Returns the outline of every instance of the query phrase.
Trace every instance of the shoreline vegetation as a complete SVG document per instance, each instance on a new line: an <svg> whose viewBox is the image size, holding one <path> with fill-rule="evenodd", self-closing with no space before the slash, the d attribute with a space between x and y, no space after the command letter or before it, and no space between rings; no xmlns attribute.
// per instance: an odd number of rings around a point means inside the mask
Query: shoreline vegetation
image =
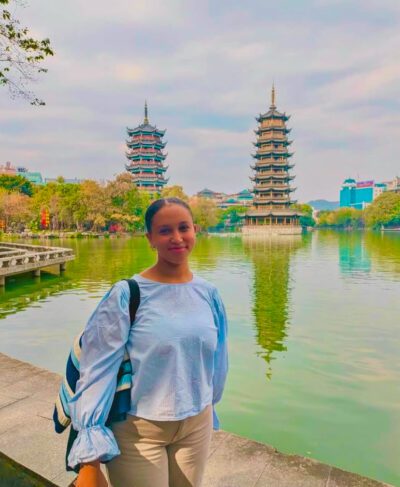
<svg viewBox="0 0 400 487"><path fill-rule="evenodd" d="M60 176L57 181L42 185L36 185L21 176L0 175L0 234L49 238L109 237L113 235L141 235L145 232L144 217L146 209L153 199L161 197L178 197L189 203L192 209L195 223L200 232L221 232L225 233L238 231L243 223L244 215L249 208L245 206L232 206L225 209L218 208L215 201L197 196L188 197L181 186L167 186L159 194L151 195L134 187L132 175L127 172L118 175L112 180L102 183L92 180L85 180L77 184L68 183ZM388 191L381 194L368 206L362 210L347 207L328 211L313 212L313 208L307 204L295 204L291 207L303 213L300 222L304 229L317 228L328 228L346 230L356 230L367 228L378 230L400 230L400 194Z"/></svg>

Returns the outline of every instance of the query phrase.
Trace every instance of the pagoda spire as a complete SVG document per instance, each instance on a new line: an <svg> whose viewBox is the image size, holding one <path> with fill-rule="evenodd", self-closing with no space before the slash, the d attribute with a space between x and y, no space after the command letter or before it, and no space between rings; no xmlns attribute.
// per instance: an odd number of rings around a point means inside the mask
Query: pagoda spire
<svg viewBox="0 0 400 487"><path fill-rule="evenodd" d="M145 99L144 115L144 124L149 124L148 113L147 99L146 101Z"/></svg>
<svg viewBox="0 0 400 487"><path fill-rule="evenodd" d="M271 96L271 104L270 108L273 109L277 108L276 107L275 102L275 90L274 81L272 85Z"/></svg>

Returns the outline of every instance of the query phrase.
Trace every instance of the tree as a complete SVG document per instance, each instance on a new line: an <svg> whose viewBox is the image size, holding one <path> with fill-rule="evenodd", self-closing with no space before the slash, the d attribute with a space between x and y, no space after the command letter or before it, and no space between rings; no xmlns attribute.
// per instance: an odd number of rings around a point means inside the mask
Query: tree
<svg viewBox="0 0 400 487"><path fill-rule="evenodd" d="M192 197L190 200L190 204L193 214L194 219L194 223L198 225L201 230L206 230L211 227L215 226L218 222L218 209L214 201L206 198L198 197Z"/></svg>
<svg viewBox="0 0 400 487"><path fill-rule="evenodd" d="M28 100L33 105L45 105L44 101L36 97L35 94L28 89L28 85L35 80L36 75L47 72L46 68L41 67L41 63L46 57L54 55L49 39L38 40L32 37L26 27L21 27L19 21L13 17L11 13L3 7L0 10L0 84L8 87L12 97L22 97ZM0 0L0 5L5 6L12 4L21 4L21 0Z"/></svg>
<svg viewBox="0 0 400 487"><path fill-rule="evenodd" d="M169 198L173 197L178 198L188 203L189 199L189 198L183 190L183 187L178 185L173 185L175 186L167 186L162 189L161 193L161 197L164 198Z"/></svg>
<svg viewBox="0 0 400 487"><path fill-rule="evenodd" d="M4 188L0 188L0 218L4 221L6 230L10 226L17 224L24 225L31 217L32 211L31 213L30 198L27 196L17 192L7 192Z"/></svg>
<svg viewBox="0 0 400 487"><path fill-rule="evenodd" d="M343 207L333 211L321 211L318 216L318 226L322 227L325 226L330 226L342 228L360 228L364 225L363 216L363 211L348 207Z"/></svg>
<svg viewBox="0 0 400 487"><path fill-rule="evenodd" d="M377 228L383 225L393 226L396 225L400 225L400 194L388 191L378 196L364 211L367 225L373 227Z"/></svg>
<svg viewBox="0 0 400 487"><path fill-rule="evenodd" d="M33 192L33 188L31 182L27 180L27 179L20 175L15 176L11 175L4 174L0 176L0 188L3 188L10 192L11 191L16 191L26 195L31 196Z"/></svg>
<svg viewBox="0 0 400 487"><path fill-rule="evenodd" d="M238 227L241 223L243 219L243 215L248 211L248 207L244 206L232 206L222 210L218 210L218 219L217 230L234 229Z"/></svg>
<svg viewBox="0 0 400 487"><path fill-rule="evenodd" d="M296 204L291 205L291 209L297 210L298 211L302 213L302 215L300 218L300 225L304 227L310 227L315 226L315 221L313 217L313 207L307 204L296 203Z"/></svg>

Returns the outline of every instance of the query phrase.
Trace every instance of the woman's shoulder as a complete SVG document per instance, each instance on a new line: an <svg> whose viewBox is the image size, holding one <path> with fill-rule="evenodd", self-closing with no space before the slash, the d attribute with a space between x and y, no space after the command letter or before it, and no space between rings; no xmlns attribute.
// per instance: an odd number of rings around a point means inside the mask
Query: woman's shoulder
<svg viewBox="0 0 400 487"><path fill-rule="evenodd" d="M208 292L212 296L218 292L216 285L213 283L204 278L194 274L193 279L193 285L202 288Z"/></svg>

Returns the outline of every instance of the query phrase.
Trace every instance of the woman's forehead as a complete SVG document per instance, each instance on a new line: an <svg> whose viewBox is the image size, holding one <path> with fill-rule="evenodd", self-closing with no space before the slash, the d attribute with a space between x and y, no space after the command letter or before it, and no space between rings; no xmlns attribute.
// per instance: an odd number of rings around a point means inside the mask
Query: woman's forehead
<svg viewBox="0 0 400 487"><path fill-rule="evenodd" d="M172 204L171 205L167 205L162 208L155 214L153 219L153 223L158 225L163 224L163 222L192 222L192 217L188 209L180 205Z"/></svg>

